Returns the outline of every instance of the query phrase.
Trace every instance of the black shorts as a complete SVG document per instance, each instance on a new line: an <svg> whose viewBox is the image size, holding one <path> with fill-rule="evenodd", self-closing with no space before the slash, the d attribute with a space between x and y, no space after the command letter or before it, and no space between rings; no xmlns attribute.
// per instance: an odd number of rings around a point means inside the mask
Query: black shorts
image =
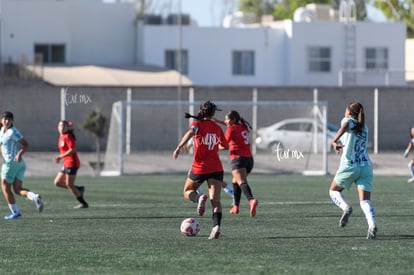
<svg viewBox="0 0 414 275"><path fill-rule="evenodd" d="M61 173L71 175L76 175L77 173L78 168L74 167L62 167L60 171Z"/></svg>
<svg viewBox="0 0 414 275"><path fill-rule="evenodd" d="M209 179L213 179L221 181L223 181L224 176L224 172L216 172L208 174L194 174L191 170L188 175L189 178L193 181L198 183L202 183L207 180Z"/></svg>
<svg viewBox="0 0 414 275"><path fill-rule="evenodd" d="M232 170L234 170L244 168L246 169L248 175L252 170L254 165L254 161L253 157L241 157L239 158L233 159L231 162L231 166Z"/></svg>

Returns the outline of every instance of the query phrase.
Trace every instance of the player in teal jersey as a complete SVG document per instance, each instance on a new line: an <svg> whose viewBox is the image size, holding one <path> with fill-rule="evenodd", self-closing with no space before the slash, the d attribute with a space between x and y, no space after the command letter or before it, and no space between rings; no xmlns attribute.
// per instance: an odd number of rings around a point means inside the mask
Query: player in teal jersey
<svg viewBox="0 0 414 275"><path fill-rule="evenodd" d="M1 183L3 194L12 213L4 217L7 220L19 218L21 215L14 196L11 190L12 185L15 193L21 196L24 196L30 200L34 201L39 212L43 211L43 204L41 201L40 195L22 187L22 184L26 167L25 162L22 156L28 147L28 142L24 139L22 134L13 125L13 121L14 117L12 113L5 111L0 116L2 127L0 130L0 142L3 159L4 160L1 171Z"/></svg>
<svg viewBox="0 0 414 275"><path fill-rule="evenodd" d="M373 171L370 159L367 153L368 133L368 128L365 124L365 119L363 106L359 103L353 102L346 107L345 116L341 122L341 126L332 142L334 148L341 156L340 164L335 176L330 186L329 195L334 203L344 211L339 222L340 227L345 227L353 210L351 206L346 202L342 192L345 189L349 190L353 182L357 186L360 204L361 209L365 215L368 225L367 239L376 239L377 229L375 218L375 212L370 200L371 196L373 181Z"/></svg>

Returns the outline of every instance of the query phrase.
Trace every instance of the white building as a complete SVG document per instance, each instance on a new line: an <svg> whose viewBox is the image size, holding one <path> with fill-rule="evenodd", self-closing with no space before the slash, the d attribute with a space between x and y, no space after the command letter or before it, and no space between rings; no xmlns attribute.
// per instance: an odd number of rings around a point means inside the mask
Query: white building
<svg viewBox="0 0 414 275"><path fill-rule="evenodd" d="M157 17L144 21L137 22L134 7L131 3L103 3L99 0L1 0L0 56L3 63L12 62L17 63L22 61L29 64L42 60L45 65L107 65L116 66L123 65L146 64L175 69L183 72L195 85L212 86L309 86L366 85L373 86L392 85L401 86L406 85L405 68L405 42L406 38L405 23L378 23L356 22L352 19L343 21L332 19L324 8L325 16L318 16L318 12L306 9L298 21L285 21L273 22L258 26L248 25L225 28L200 27L190 24L185 19L183 25L169 24ZM183 60L181 70L176 57L181 56Z"/></svg>
<svg viewBox="0 0 414 275"><path fill-rule="evenodd" d="M3 63L12 62L17 63L21 61L31 63L35 61L36 54L43 54L43 61L47 64L63 64L102 65L135 64L134 58L136 45L135 28L135 10L133 5L129 3L105 4L100 0L2 0L0 9L1 15L0 28L1 34L0 39L0 55Z"/></svg>

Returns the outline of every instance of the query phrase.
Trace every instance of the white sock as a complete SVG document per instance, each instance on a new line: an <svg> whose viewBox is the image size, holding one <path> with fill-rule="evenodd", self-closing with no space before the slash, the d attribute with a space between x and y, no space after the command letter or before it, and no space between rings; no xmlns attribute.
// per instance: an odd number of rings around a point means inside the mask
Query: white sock
<svg viewBox="0 0 414 275"><path fill-rule="evenodd" d="M232 187L228 185L225 187L224 186L224 191L229 194L229 195L233 197L234 196L234 192Z"/></svg>
<svg viewBox="0 0 414 275"><path fill-rule="evenodd" d="M35 201L37 197L35 193L30 191L29 191L26 196L29 200Z"/></svg>
<svg viewBox="0 0 414 275"><path fill-rule="evenodd" d="M408 166L410 169L410 173L411 171L412 178L414 178L414 166L410 164L412 163L410 162Z"/></svg>
<svg viewBox="0 0 414 275"><path fill-rule="evenodd" d="M375 226L375 213L374 209L371 204L370 200L362 200L364 201L360 201L360 206L364 213L369 227L371 228L371 227Z"/></svg>
<svg viewBox="0 0 414 275"><path fill-rule="evenodd" d="M202 189L201 188L200 186L196 191L199 195L203 195L204 194Z"/></svg>
<svg viewBox="0 0 414 275"><path fill-rule="evenodd" d="M342 193L338 191L330 190L329 189L329 194L332 201L339 207L343 210L345 210L348 206L348 204L346 202Z"/></svg>
<svg viewBox="0 0 414 275"><path fill-rule="evenodd" d="M19 209L17 205L18 204L8 204L8 206L12 213L19 213Z"/></svg>

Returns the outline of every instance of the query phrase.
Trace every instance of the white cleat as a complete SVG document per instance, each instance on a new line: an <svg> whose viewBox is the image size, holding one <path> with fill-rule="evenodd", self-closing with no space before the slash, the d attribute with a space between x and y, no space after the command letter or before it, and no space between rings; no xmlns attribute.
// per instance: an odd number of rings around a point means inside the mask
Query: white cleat
<svg viewBox="0 0 414 275"><path fill-rule="evenodd" d="M215 225L217 226L214 226L210 234L208 239L210 240L214 239L218 239L220 235L220 229L219 225Z"/></svg>

